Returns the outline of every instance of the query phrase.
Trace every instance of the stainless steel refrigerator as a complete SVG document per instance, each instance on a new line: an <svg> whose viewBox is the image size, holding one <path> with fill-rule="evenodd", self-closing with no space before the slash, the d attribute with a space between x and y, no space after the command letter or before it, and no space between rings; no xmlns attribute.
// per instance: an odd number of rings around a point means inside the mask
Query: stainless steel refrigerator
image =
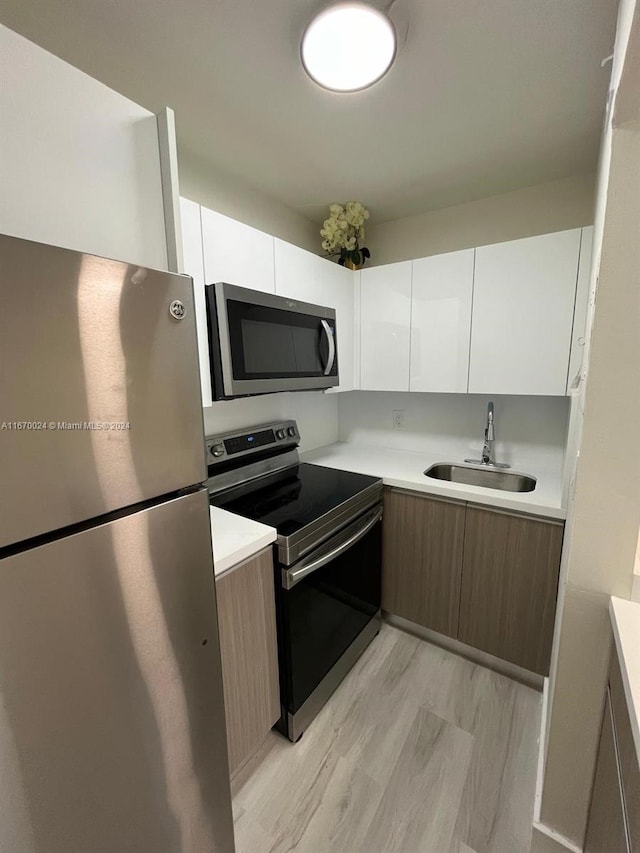
<svg viewBox="0 0 640 853"><path fill-rule="evenodd" d="M191 279L0 235L0 852L29 853L230 853L234 850L208 502L193 297Z"/></svg>

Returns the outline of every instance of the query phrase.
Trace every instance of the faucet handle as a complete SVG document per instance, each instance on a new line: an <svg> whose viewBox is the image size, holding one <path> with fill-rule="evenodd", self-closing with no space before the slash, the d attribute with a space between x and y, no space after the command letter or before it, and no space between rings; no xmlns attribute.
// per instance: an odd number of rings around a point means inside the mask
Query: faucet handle
<svg viewBox="0 0 640 853"><path fill-rule="evenodd" d="M485 440L494 441L494 405L493 401L489 401L487 408L487 425L485 431Z"/></svg>

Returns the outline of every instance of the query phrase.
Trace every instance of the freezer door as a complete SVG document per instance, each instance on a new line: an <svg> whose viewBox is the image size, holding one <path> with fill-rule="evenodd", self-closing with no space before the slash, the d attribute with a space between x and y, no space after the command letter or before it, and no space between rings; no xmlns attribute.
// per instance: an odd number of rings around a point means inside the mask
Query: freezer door
<svg viewBox="0 0 640 853"><path fill-rule="evenodd" d="M0 547L203 481L206 476L192 281L187 277L154 271L50 246L0 235L0 285L4 305L0 317L0 458L2 469L2 504L0 508Z"/></svg>
<svg viewBox="0 0 640 853"><path fill-rule="evenodd" d="M223 698L207 495L201 491L5 558L0 565L0 850L29 853L234 853Z"/></svg>

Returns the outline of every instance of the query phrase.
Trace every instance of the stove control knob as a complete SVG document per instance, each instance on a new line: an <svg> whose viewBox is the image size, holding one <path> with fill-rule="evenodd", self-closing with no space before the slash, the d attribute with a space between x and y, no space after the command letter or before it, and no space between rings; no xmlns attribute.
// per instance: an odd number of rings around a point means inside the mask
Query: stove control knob
<svg viewBox="0 0 640 853"><path fill-rule="evenodd" d="M291 426L287 428L287 432L290 437L294 437L296 434L296 429L293 427Z"/></svg>
<svg viewBox="0 0 640 853"><path fill-rule="evenodd" d="M217 458L224 455L225 451L223 444L215 444L217 445L212 445L210 449L213 456Z"/></svg>
<svg viewBox="0 0 640 853"><path fill-rule="evenodd" d="M285 438L285 433L284 429L278 429L276 432L276 439L281 440Z"/></svg>

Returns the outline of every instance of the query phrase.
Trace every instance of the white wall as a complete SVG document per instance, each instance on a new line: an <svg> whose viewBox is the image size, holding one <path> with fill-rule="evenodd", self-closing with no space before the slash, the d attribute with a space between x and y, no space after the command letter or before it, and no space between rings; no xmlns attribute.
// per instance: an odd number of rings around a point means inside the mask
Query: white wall
<svg viewBox="0 0 640 853"><path fill-rule="evenodd" d="M338 399L339 395L320 392L301 392L297 393L272 394L263 396L216 402L210 407L203 409L206 435L220 434L230 430L249 428L260 424L283 419L293 419L297 421L301 437L300 451L304 452L336 442L338 438Z"/></svg>
<svg viewBox="0 0 640 853"><path fill-rule="evenodd" d="M372 252L372 266L416 258L586 226L593 223L595 176L590 174L554 181L471 202L379 224L370 220L365 242Z"/></svg>
<svg viewBox="0 0 640 853"><path fill-rule="evenodd" d="M167 260L156 116L0 24L0 232L16 236L163 269Z"/></svg>
<svg viewBox="0 0 640 853"><path fill-rule="evenodd" d="M252 187L241 179L190 156L179 149L178 153L180 176L180 195L218 212L315 253L321 254L321 240L319 232L322 223L312 222L292 208Z"/></svg>
<svg viewBox="0 0 640 853"><path fill-rule="evenodd" d="M595 174L586 174L546 183L467 203L378 224L370 220L365 241L374 255L369 265L378 265L580 227L593 224ZM213 168L182 152L179 156L181 195L203 205L317 254L322 254L319 239L320 222L311 221L294 210L248 185L239 178Z"/></svg>
<svg viewBox="0 0 640 853"><path fill-rule="evenodd" d="M496 459L514 465L524 458L532 464L538 461L558 470L562 464L569 408L568 397L487 396L480 395L353 391L339 396L339 441L410 451L436 451L443 459L460 460L466 457L478 458L482 448L488 399L494 400L496 424ZM404 428L392 429L393 410L404 410Z"/></svg>
<svg viewBox="0 0 640 853"><path fill-rule="evenodd" d="M640 529L639 531L638 541L634 565L634 572L632 582L632 592L631 599L640 603Z"/></svg>
<svg viewBox="0 0 640 853"><path fill-rule="evenodd" d="M608 606L610 595L631 596L640 521L640 465L637 454L638 424L640 420L640 278L640 245L637 240L640 214L640 104L636 96L640 88L640 17L636 0L621 0L612 70L610 102L602 142L595 218L592 274L598 298L587 322L592 331L586 348L587 376L580 400L584 415L574 494L570 495L562 574L567 580L560 592L559 625L554 642L545 761L539 819L544 831L552 831L579 849L582 844L588 813L608 668L611 636ZM543 838L534 826L533 852L547 850ZM619 96L622 116L617 116Z"/></svg>

